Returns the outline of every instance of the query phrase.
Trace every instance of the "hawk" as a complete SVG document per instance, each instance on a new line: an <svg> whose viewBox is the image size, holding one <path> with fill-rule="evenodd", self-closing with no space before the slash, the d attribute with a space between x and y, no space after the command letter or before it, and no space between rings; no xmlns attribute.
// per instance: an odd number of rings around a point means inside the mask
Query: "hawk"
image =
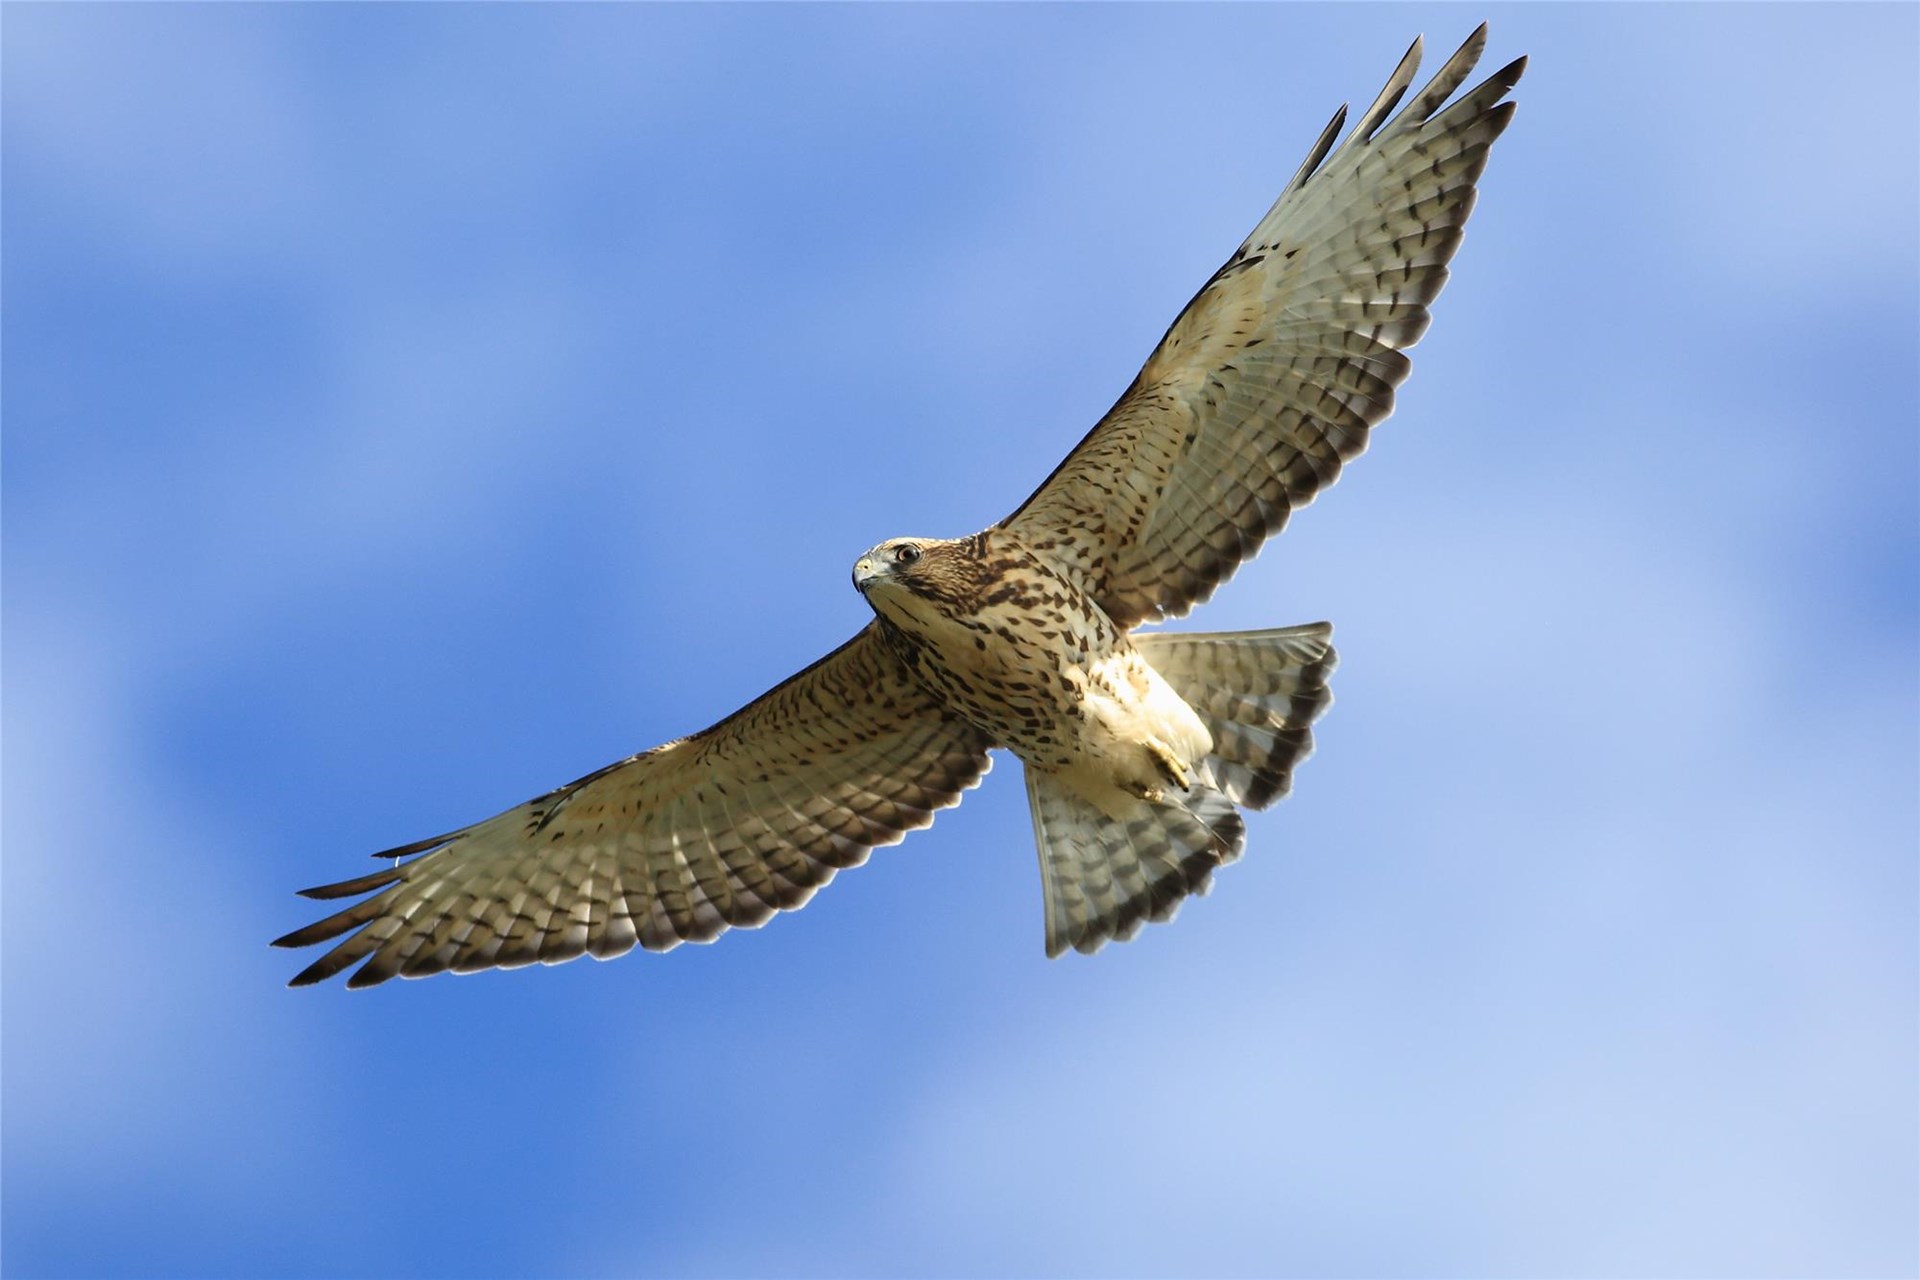
<svg viewBox="0 0 1920 1280"><path fill-rule="evenodd" d="M358 964L350 988L447 971L465 972L700 943L802 905L836 873L930 822L984 776L994 747L1022 760L1044 885L1046 953L1087 952L1167 918L1244 847L1243 809L1261 809L1286 794L1324 707L1335 659L1328 624L1210 635L1136 631L1197 606L1366 447L1370 430L1388 416L1460 240L1491 145L1509 124L1521 58L1450 103L1485 47L1484 24L1395 115L1419 67L1418 39L1338 148L1344 105L1254 231L1181 312L1121 399L1013 515L968 538L891 538L858 558L852 580L876 616L851 640L716 725L601 769L482 822L384 852L392 867L303 892L314 900L373 895L276 941L290 948L339 939L291 983L315 984Z"/></svg>

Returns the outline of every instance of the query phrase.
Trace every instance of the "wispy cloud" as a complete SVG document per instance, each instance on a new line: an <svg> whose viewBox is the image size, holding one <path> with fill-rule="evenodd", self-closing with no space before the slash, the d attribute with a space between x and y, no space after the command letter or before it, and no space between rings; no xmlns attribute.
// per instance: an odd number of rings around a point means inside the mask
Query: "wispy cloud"
<svg viewBox="0 0 1920 1280"><path fill-rule="evenodd" d="M6 55L6 1243L19 1271L417 1273L1838 1273L1912 1270L1915 1189L1913 494L1914 189L1910 10L1516 10L1494 22L1498 49L1538 55L1438 321L1378 447L1195 621L1219 628L1334 618L1345 658L1320 754L1207 901L1096 961L1041 962L1031 841L1011 759L961 809L763 932L651 960L292 999L267 940L305 917L288 890L712 718L833 644L862 619L844 565L881 535L956 532L1004 513L1119 392L1172 312L1260 212L1328 110L1363 95L1421 25L1435 55L1465 31L1398 9L10 9Z"/></svg>

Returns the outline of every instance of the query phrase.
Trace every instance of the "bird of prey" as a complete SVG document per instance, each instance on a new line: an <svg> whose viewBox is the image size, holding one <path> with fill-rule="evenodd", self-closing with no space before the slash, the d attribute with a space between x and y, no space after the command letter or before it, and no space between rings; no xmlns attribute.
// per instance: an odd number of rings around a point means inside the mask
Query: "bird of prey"
<svg viewBox="0 0 1920 1280"><path fill-rule="evenodd" d="M671 947L760 924L958 802L1003 747L1023 762L1044 887L1046 952L1091 951L1169 917L1245 844L1241 809L1261 809L1285 794L1323 708L1335 657L1326 623L1239 633L1181 634L1135 629L1188 613L1366 448L1370 429L1387 418L1461 238L1491 146L1510 122L1521 58L1451 102L1485 47L1484 24L1396 114L1419 66L1418 39L1337 149L1347 108L1336 113L1267 214L1174 321L1130 387L1043 484L1007 518L968 538L889 538L857 558L852 580L876 616L848 642L714 726L606 767L489 819L385 852L394 866L304 892L315 899L373 895L276 941L291 948L340 939L292 982L315 984L359 963L347 985Z"/></svg>

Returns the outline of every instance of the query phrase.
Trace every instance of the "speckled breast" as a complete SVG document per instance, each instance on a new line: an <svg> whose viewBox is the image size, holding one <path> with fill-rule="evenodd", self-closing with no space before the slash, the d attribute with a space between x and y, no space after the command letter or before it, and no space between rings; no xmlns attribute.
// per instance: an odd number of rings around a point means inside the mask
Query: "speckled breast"
<svg viewBox="0 0 1920 1280"><path fill-rule="evenodd" d="M1131 646L1103 610L1051 566L996 529L983 548L987 558L982 588L966 599L938 602L910 617L881 615L882 634L912 672L950 707L1025 760L1045 768L1063 768L1080 756L1086 721L1085 696L1095 663Z"/></svg>

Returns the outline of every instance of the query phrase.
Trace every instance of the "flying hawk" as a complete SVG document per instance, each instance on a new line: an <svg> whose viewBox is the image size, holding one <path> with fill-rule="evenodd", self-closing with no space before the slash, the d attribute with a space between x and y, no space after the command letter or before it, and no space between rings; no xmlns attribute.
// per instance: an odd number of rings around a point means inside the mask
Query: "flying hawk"
<svg viewBox="0 0 1920 1280"><path fill-rule="evenodd" d="M1244 847L1242 808L1262 808L1288 792L1293 767L1307 756L1335 660L1328 624L1219 634L1137 633L1140 624L1186 615L1366 447L1369 430L1387 417L1462 234L1491 145L1509 124L1522 58L1447 105L1484 50L1484 24L1396 116L1420 61L1418 39L1341 145L1342 106L1264 219L1179 315L1126 393L1038 489L1007 519L964 539L892 538L857 559L853 582L877 616L847 643L711 728L611 765L483 822L384 852L395 866L304 892L315 900L374 895L276 941L288 948L341 939L292 981L315 984L363 961L347 985L627 952L704 941L803 904L838 871L924 826L981 779L997 746L1023 760L1045 892L1046 952L1090 951L1167 918Z"/></svg>

